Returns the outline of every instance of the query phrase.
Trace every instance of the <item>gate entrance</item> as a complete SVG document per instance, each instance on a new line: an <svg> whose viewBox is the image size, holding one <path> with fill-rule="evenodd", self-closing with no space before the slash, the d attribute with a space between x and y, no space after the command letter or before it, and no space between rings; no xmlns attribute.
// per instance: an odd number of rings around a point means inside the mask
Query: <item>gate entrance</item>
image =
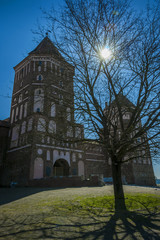
<svg viewBox="0 0 160 240"><path fill-rule="evenodd" d="M68 176L69 174L69 166L67 161L63 159L60 159L56 161L53 167L53 176Z"/></svg>

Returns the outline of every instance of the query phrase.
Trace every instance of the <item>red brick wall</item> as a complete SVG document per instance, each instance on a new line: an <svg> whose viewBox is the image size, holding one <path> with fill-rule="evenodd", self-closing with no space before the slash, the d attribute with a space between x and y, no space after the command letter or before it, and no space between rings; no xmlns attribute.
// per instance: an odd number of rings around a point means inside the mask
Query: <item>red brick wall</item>
<svg viewBox="0 0 160 240"><path fill-rule="evenodd" d="M53 178L39 179L31 180L28 182L28 186L33 187L52 187L56 188L71 187L81 187L94 186L98 186L99 184L98 177L96 176L91 177L90 180L82 180L81 177L77 176L73 177L62 177Z"/></svg>

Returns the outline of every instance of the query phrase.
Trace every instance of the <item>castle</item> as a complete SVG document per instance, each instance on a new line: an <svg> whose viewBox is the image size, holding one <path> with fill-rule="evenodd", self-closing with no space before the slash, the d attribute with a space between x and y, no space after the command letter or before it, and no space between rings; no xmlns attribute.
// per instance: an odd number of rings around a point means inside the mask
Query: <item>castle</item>
<svg viewBox="0 0 160 240"><path fill-rule="evenodd" d="M88 179L92 176L97 176L103 178L111 178L111 161L104 156L102 146L94 142L82 143L84 136L84 132L83 125L76 123L74 117L74 98L73 85L74 67L66 62L48 37L47 35L34 50L29 53L27 57L14 67L15 73L11 107L10 118L6 120L0 121L0 185L7 185L11 182L16 182L20 185L25 186L37 179L46 180L54 182L57 178L66 179L70 179L70 182L75 181L76 177L82 179ZM152 164L151 157L131 161L123 165L122 174L126 183L144 185L155 185L155 181Z"/></svg>

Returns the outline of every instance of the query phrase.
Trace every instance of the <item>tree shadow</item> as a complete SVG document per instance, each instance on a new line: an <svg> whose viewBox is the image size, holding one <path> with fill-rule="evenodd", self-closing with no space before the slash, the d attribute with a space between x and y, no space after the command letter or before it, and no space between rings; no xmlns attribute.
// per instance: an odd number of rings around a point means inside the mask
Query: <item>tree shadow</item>
<svg viewBox="0 0 160 240"><path fill-rule="evenodd" d="M48 214L44 213L40 215L28 215L13 217L6 216L0 217L0 229L3 229L0 233L0 239L55 239L70 240L77 239L110 240L114 239L129 240L131 239L136 240L142 239L147 240L156 240L160 239L160 212L157 211L153 212L141 212L121 211L113 213L109 213L104 216L100 215L93 214L93 212L87 216L78 214L73 215L69 215L63 214L63 210L59 216L58 211L56 214L56 209L52 209L52 211Z"/></svg>

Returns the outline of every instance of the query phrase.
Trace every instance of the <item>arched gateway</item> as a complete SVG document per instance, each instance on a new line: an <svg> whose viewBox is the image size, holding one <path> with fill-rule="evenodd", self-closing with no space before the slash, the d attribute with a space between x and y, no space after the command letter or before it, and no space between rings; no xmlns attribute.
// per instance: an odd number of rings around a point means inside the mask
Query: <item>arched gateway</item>
<svg viewBox="0 0 160 240"><path fill-rule="evenodd" d="M56 161L53 166L53 176L68 176L69 174L69 165L67 161L63 159L60 159L56 160Z"/></svg>

